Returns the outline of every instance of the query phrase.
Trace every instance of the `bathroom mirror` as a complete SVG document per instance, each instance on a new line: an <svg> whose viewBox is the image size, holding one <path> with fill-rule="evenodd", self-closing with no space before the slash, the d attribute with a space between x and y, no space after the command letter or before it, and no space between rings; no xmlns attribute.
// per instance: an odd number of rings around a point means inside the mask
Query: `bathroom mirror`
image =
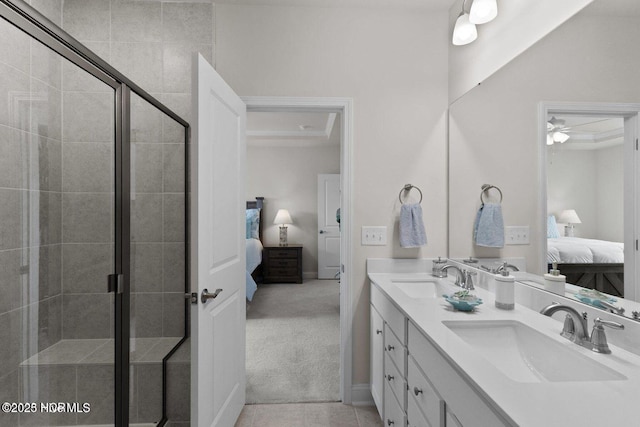
<svg viewBox="0 0 640 427"><path fill-rule="evenodd" d="M547 215L574 209L585 226L575 225L574 234L586 231L586 220L598 215L592 212L582 214L567 196L560 204L556 198L547 204L547 169L546 122L552 119L546 113L563 104L571 112L573 106L583 107L587 104L614 105L640 103L640 86L635 82L640 58L636 46L640 38L640 2L623 0L596 0L591 4L450 105L449 126L449 257L454 258L493 258L524 257L527 261L527 271L540 275L547 271ZM480 186L485 183L500 187L504 196L502 204L505 226L529 226L529 245L508 245L501 249L481 248L474 245L472 239L474 217L480 205ZM630 284L638 281L627 277L626 297L638 302L640 295ZM635 264L635 252L628 243L624 257L624 265ZM635 204L638 192L624 189L624 204ZM609 179L617 167L605 160L602 171ZM636 221L637 213L625 211L625 223ZM602 209L609 202L605 199L599 198L591 203ZM567 191L588 191L588 185L584 184ZM598 172L581 171L591 177ZM558 230L563 233L563 223ZM562 117L567 124L569 117Z"/></svg>

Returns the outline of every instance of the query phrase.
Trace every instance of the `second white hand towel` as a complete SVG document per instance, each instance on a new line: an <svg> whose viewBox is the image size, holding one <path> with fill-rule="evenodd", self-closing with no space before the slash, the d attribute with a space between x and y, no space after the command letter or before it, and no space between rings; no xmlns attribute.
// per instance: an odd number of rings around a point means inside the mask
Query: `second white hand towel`
<svg viewBox="0 0 640 427"><path fill-rule="evenodd" d="M400 232L400 246L404 248L412 248L426 245L427 239L422 216L422 209L420 204L402 204L400 212L399 230Z"/></svg>

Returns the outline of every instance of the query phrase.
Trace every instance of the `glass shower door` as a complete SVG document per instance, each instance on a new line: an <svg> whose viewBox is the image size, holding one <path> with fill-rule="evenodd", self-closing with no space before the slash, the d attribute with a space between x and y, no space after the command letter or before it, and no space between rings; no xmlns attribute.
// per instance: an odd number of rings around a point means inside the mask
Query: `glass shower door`
<svg viewBox="0 0 640 427"><path fill-rule="evenodd" d="M114 316L114 295L107 292L107 276L115 271L115 129L116 91L0 17L0 98L6 101L0 104L0 271L0 400L9 403L0 414L0 426L34 426L114 424Z"/></svg>

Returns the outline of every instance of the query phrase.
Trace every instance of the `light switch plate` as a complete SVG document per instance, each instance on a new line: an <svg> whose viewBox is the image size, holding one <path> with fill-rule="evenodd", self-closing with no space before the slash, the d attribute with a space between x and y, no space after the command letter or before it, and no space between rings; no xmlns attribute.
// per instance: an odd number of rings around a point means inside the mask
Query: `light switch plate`
<svg viewBox="0 0 640 427"><path fill-rule="evenodd" d="M361 245L378 245L382 246L387 245L387 226L363 226L362 228Z"/></svg>
<svg viewBox="0 0 640 427"><path fill-rule="evenodd" d="M529 240L530 233L529 226L506 226L505 229L505 245L530 245L530 238Z"/></svg>

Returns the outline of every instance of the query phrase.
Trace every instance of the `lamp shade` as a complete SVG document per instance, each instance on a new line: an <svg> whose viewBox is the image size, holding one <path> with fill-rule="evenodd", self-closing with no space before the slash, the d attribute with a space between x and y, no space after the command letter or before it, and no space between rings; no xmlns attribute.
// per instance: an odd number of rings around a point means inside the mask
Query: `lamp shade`
<svg viewBox="0 0 640 427"><path fill-rule="evenodd" d="M566 210L562 211L558 218L557 222L559 223L576 224L580 224L581 222L575 210L571 209L570 210Z"/></svg>
<svg viewBox="0 0 640 427"><path fill-rule="evenodd" d="M497 15L497 0L473 0L473 2L470 10L469 21L473 24L483 24L489 22L494 19Z"/></svg>
<svg viewBox="0 0 640 427"><path fill-rule="evenodd" d="M470 43L477 39L477 30L475 25L469 21L469 13L461 12L456 21L453 32L452 41L453 45L465 45Z"/></svg>
<svg viewBox="0 0 640 427"><path fill-rule="evenodd" d="M284 209L279 209L276 215L274 220L274 224L281 224L279 225L288 224L292 224L293 222L288 210Z"/></svg>

